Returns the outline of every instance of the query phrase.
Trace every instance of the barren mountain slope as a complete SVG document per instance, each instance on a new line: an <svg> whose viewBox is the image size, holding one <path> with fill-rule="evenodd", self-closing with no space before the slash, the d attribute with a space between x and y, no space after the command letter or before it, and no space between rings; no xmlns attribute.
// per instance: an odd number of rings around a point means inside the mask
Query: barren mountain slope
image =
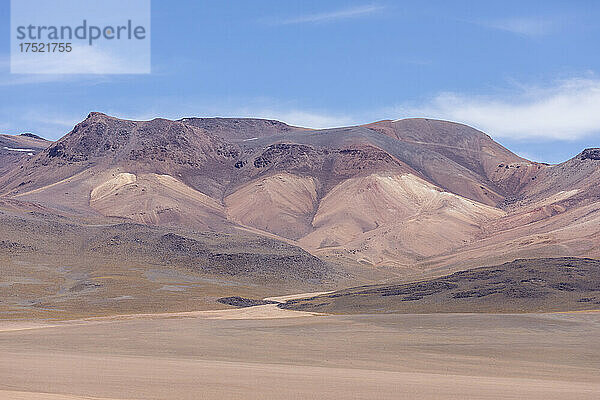
<svg viewBox="0 0 600 400"><path fill-rule="evenodd" d="M491 262L499 263L525 257L547 257L570 256L600 258L600 201L591 203L549 214L547 214L541 209L535 220L531 221L532 214L526 215L528 220L518 221L523 215L508 214L504 217L485 225L486 232L481 239L453 251L444 253L420 261L412 266L414 271L420 271L428 276L445 272L455 271Z"/></svg>
<svg viewBox="0 0 600 400"><path fill-rule="evenodd" d="M30 133L26 133L18 135L10 135L0 134L0 176L13 167L21 160L31 157L49 146L51 142Z"/></svg>
<svg viewBox="0 0 600 400"><path fill-rule="evenodd" d="M382 121L364 126L393 138L406 145L417 145L426 151L421 156L406 154L405 157L410 160L406 162L437 185L460 195L494 206L503 197L515 194L527 180L521 181L524 170L541 168L541 164L530 162L514 154L494 141L487 134L462 124L436 120L415 118L392 121ZM431 152L438 154L432 160ZM523 167L523 171L515 171Z"/></svg>
<svg viewBox="0 0 600 400"><path fill-rule="evenodd" d="M147 174L136 175L128 173L116 173L116 175L93 189L90 195L90 206L95 210L106 216L116 216L126 218L141 223L153 225L188 226L205 231L224 231L227 224L226 217L222 205L210 197L188 186L169 175Z"/></svg>
<svg viewBox="0 0 600 400"><path fill-rule="evenodd" d="M365 177L348 179L331 190L321 202L313 221L315 231L299 241L303 246L315 252L332 252L341 247L358 258L371 264L410 265L418 260L463 246L482 234L481 226L494 219L501 217L504 213L500 210L454 194L447 192L411 174L397 175L374 174Z"/></svg>
<svg viewBox="0 0 600 400"><path fill-rule="evenodd" d="M455 254L447 254L436 260L429 260L424 263L429 267L432 263L448 267L489 260L504 261L519 257L542 256L577 256L600 257L600 188L600 161L595 159L596 149L587 149L576 157L559 165L545 166L539 169L517 195L506 200L504 205L505 215L485 225L485 234L482 240L472 243Z"/></svg>
<svg viewBox="0 0 600 400"><path fill-rule="evenodd" d="M285 173L281 173L266 177L250 183L225 198L225 203L229 217L236 222L280 235L287 238L298 239L312 231L311 221L317 204L317 191L316 180L311 177L306 177Z"/></svg>
<svg viewBox="0 0 600 400"><path fill-rule="evenodd" d="M558 165L546 166L538 171L521 191L516 205L520 207L529 206L541 203L549 204L556 203L568 208L592 201L596 201L600 196L600 189L598 185L600 178L600 148L590 148L569 160Z"/></svg>
<svg viewBox="0 0 600 400"><path fill-rule="evenodd" d="M0 177L0 194L16 209L39 207L51 213L109 223L124 221L216 232L233 232L240 229L293 241L311 252L330 259L362 261L365 266L385 266L415 271L460 265L468 253L472 262L489 256L500 261L533 249L543 255L595 255L596 232L591 221L596 221L597 182L600 178L596 151L590 150L557 167L531 162L518 157L481 132L461 124L424 119L384 121L362 126L310 131L267 119L187 118L180 120L127 121L93 112L64 137L41 152L25 158Z"/></svg>

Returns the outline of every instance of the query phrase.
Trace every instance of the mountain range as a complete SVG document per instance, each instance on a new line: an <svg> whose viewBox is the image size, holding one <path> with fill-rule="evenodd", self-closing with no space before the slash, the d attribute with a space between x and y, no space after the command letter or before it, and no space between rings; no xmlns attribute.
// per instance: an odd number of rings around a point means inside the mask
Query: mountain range
<svg viewBox="0 0 600 400"><path fill-rule="evenodd" d="M307 261L316 280L323 279L335 286L338 282L367 283L380 279L432 277L473 267L513 261L518 258L557 257L600 257L600 149L587 149L562 164L552 165L529 161L504 148L485 133L458 123L427 119L386 120L364 125L317 130L292 126L274 120L219 118L154 119L149 121L129 121L94 112L58 141L50 142L31 134L0 136L0 211L7 222L29 220L33 224L77 225L88 234L98 227L135 229L170 234L176 252L186 252L177 246L196 246L185 240L198 240L198 234L245 238L237 243L263 241L272 249L282 246ZM4 240L18 246L40 247L36 234L18 236L23 223L14 223L13 237ZM282 268L271 271L285 282L290 269ZM210 257L197 257L194 262L209 262ZM305 271L292 273L300 282ZM265 252L252 246L252 254Z"/></svg>

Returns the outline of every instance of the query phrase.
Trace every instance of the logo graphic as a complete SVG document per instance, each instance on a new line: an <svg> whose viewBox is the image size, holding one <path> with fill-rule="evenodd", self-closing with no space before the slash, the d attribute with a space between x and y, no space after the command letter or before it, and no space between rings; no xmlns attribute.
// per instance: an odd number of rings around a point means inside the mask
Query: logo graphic
<svg viewBox="0 0 600 400"><path fill-rule="evenodd" d="M89 0L11 0L11 73L92 74L145 74L151 72L150 53L150 0L105 0L101 1Z"/></svg>

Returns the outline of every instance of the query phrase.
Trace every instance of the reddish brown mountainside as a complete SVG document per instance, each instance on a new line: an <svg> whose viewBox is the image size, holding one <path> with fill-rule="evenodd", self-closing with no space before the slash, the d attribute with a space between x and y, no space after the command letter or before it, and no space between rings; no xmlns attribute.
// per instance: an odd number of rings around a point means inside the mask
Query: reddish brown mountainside
<svg viewBox="0 0 600 400"><path fill-rule="evenodd" d="M37 154L13 160L14 165L0 173L0 194L16 208L16 204L33 204L58 213L88 218L132 221L144 224L176 226L203 231L227 232L242 229L291 241L319 256L360 261L363 265L392 266L402 273L441 266L452 268L468 259L471 263L486 257L503 261L527 251L546 256L595 256L598 252L598 168L597 151L590 149L562 165L550 166L523 160L478 130L460 124L426 119L383 121L361 126L312 131L265 119L189 118L177 120L128 121L93 112L67 135Z"/></svg>
<svg viewBox="0 0 600 400"><path fill-rule="evenodd" d="M0 134L0 176L6 171L17 164L21 160L30 157L48 147L52 142L30 133L24 133L19 135L10 135Z"/></svg>

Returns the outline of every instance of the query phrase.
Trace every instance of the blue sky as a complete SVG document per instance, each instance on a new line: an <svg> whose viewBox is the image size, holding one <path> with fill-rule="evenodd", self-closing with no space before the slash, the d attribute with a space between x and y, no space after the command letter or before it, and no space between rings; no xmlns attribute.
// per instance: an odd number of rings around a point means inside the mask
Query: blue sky
<svg viewBox="0 0 600 400"><path fill-rule="evenodd" d="M463 122L483 130L516 153L538 161L562 162L587 147L600 147L600 1L504 1L500 2L448 1L216 1L152 0L152 73L148 75L25 75L9 74L9 0L0 0L0 132L13 133L31 131L56 140L93 110L125 118L148 119L155 117L215 116L268 117L310 127L327 127L371 122L376 120L423 116Z"/></svg>

